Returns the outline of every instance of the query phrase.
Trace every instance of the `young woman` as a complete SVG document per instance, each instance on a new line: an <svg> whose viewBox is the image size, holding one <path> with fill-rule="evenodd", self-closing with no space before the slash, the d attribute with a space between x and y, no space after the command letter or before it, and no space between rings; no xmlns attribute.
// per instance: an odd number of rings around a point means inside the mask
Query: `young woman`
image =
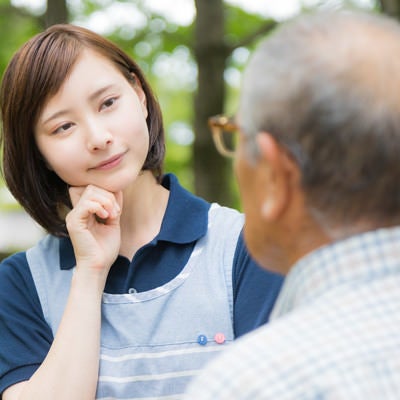
<svg viewBox="0 0 400 400"><path fill-rule="evenodd" d="M3 77L0 99L3 128L3 170L8 187L19 202L49 234L34 247L10 257L0 265L0 390L3 400L30 399L88 399L179 398L189 381L210 358L235 338L266 321L282 281L282 277L260 270L249 257L241 235L243 216L236 211L207 202L188 193L171 174L163 175L164 143L163 123L158 103L137 64L112 43L92 32L72 25L56 25L29 40L13 57Z"/></svg>

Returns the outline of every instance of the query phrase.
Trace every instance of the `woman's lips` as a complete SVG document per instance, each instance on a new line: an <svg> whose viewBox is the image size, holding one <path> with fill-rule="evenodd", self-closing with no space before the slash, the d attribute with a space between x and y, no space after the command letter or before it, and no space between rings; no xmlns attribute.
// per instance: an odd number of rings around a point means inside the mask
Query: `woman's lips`
<svg viewBox="0 0 400 400"><path fill-rule="evenodd" d="M100 170L104 170L111 169L115 167L120 164L125 154L125 152L118 154L111 157L103 161L96 165L93 169Z"/></svg>

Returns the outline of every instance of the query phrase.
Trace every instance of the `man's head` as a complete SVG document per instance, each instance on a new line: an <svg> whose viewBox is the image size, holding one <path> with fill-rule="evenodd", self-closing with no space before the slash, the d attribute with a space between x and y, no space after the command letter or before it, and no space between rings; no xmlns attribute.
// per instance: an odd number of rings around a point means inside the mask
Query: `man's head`
<svg viewBox="0 0 400 400"><path fill-rule="evenodd" d="M264 265L282 263L285 269L298 258L322 244L359 232L378 227L399 224L400 217L400 26L387 18L352 12L340 12L303 16L281 27L261 44L255 52L245 72L238 116L242 139L236 162L236 168L247 220L245 233L251 253Z"/></svg>

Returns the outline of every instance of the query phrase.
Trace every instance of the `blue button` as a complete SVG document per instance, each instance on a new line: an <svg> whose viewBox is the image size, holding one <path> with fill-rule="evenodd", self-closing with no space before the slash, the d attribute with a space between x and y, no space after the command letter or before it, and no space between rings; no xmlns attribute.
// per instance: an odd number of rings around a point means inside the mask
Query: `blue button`
<svg viewBox="0 0 400 400"><path fill-rule="evenodd" d="M198 336L197 341L200 345L206 345L208 340L207 341L207 337L204 335L202 334Z"/></svg>

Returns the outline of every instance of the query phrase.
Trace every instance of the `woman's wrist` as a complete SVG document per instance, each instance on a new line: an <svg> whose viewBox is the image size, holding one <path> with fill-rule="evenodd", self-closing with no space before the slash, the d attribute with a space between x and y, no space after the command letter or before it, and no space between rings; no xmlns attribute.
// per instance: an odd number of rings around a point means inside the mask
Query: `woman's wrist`
<svg viewBox="0 0 400 400"><path fill-rule="evenodd" d="M101 296L104 290L105 285L108 273L104 269L90 268L85 267L77 265L74 271L71 289L74 290L83 291L88 294L97 295Z"/></svg>

